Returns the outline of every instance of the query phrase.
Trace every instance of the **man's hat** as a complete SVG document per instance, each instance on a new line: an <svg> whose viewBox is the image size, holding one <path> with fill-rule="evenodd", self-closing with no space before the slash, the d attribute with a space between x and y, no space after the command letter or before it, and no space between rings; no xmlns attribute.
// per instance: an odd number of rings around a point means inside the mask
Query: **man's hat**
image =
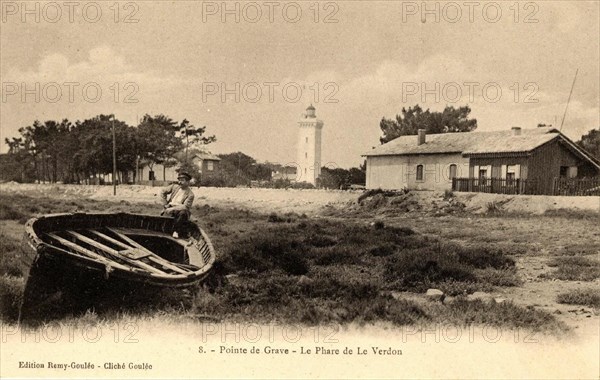
<svg viewBox="0 0 600 380"><path fill-rule="evenodd" d="M190 174L184 171L180 171L178 174L178 179L184 177L182 178L187 178L185 179L189 180L193 177Z"/></svg>

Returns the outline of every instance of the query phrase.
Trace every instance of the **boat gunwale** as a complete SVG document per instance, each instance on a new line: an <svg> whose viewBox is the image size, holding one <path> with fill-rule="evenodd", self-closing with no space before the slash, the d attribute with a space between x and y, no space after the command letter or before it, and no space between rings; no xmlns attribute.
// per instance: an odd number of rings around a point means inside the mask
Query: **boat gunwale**
<svg viewBox="0 0 600 380"><path fill-rule="evenodd" d="M199 232L200 236L209 249L210 256L207 263L199 250L196 254L200 256L205 264L200 267L196 266L199 270L191 271L187 274L156 274L146 270L134 268L126 265L126 269L111 266L97 259L80 254L74 253L51 244L45 241L39 236L37 231L41 231L38 222L61 218L88 217L105 217L118 218L119 215L143 219L162 220L163 223L172 223L172 218L160 216L119 212L120 213L87 213L78 212L74 213L61 213L49 214L29 219L26 223L25 228L25 235L30 241L31 248L34 248L37 254L46 253L49 249L61 255L66 255L74 261L83 261L89 263L94 263L99 268L89 268L99 270L101 266L105 267L107 274L115 275L117 273L125 274L130 277L134 277L138 280L152 282L152 280L159 280L167 282L175 282L183 280L188 280L193 283L202 280L212 268L216 258L214 247L207 235L202 229L194 223ZM150 232L165 233L165 231L158 231L148 228L143 228ZM186 245L177 241L187 252ZM59 229L53 231L65 231L69 228ZM169 263L178 264L184 264L171 261L167 260ZM122 226L110 226L114 228L125 228ZM113 260L106 258L107 262ZM49 234L50 231L42 231ZM83 267L88 267L82 263Z"/></svg>

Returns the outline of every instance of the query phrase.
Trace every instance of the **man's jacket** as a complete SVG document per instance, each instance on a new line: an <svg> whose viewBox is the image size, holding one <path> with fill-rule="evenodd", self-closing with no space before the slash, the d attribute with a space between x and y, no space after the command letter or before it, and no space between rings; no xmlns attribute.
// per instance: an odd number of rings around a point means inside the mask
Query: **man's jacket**
<svg viewBox="0 0 600 380"><path fill-rule="evenodd" d="M176 196L180 192L185 192L182 199L182 203L190 212L194 199L194 194L190 188L184 190L177 184L171 184L161 189L160 194L164 204L169 204Z"/></svg>

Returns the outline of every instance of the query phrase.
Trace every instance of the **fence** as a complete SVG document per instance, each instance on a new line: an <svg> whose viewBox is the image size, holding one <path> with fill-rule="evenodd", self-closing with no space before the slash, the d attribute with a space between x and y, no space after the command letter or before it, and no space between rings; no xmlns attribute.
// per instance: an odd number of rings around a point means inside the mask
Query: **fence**
<svg viewBox="0 0 600 380"><path fill-rule="evenodd" d="M453 178L452 183L452 190L462 192L480 192L487 193L510 194L539 194L538 184L535 180L517 179L487 178Z"/></svg>
<svg viewBox="0 0 600 380"><path fill-rule="evenodd" d="M600 177L594 177L592 178L584 178L580 179L574 178L555 178L553 186L553 195L578 196L600 196Z"/></svg>

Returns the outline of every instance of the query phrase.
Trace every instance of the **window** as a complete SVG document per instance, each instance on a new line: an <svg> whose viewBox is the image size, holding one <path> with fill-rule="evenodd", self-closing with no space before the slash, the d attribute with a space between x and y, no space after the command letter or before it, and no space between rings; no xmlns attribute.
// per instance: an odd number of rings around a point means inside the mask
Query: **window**
<svg viewBox="0 0 600 380"><path fill-rule="evenodd" d="M567 174L568 178L576 178L578 173L578 169L577 166L571 166L570 168L569 166L568 172Z"/></svg>
<svg viewBox="0 0 600 380"><path fill-rule="evenodd" d="M482 185L486 185L486 179L488 176L488 172L487 168L481 168L480 167L478 176L479 180L479 184Z"/></svg>
<svg viewBox="0 0 600 380"><path fill-rule="evenodd" d="M308 143L308 137L305 138L305 143Z"/></svg>
<svg viewBox="0 0 600 380"><path fill-rule="evenodd" d="M209 171L213 171L214 169L214 162L212 161L208 161L207 164L207 170Z"/></svg>
<svg viewBox="0 0 600 380"><path fill-rule="evenodd" d="M512 185L514 180L518 178L518 173L520 172L520 168L519 165L507 165L506 174L507 185Z"/></svg>
<svg viewBox="0 0 600 380"><path fill-rule="evenodd" d="M512 185L514 181L520 178L521 166L518 164L514 165L502 165L501 168L501 178L506 180L506 184L508 185Z"/></svg>
<svg viewBox="0 0 600 380"><path fill-rule="evenodd" d="M307 158L307 152L305 152L305 158Z"/></svg>
<svg viewBox="0 0 600 380"><path fill-rule="evenodd" d="M577 167L575 166L570 167L566 166L561 166L560 169L560 177L573 178L577 177Z"/></svg>
<svg viewBox="0 0 600 380"><path fill-rule="evenodd" d="M423 165L417 165L416 176L416 180L418 181L422 181L424 180Z"/></svg>
<svg viewBox="0 0 600 380"><path fill-rule="evenodd" d="M150 181L155 180L155 172L153 171L149 171L149 179Z"/></svg>
<svg viewBox="0 0 600 380"><path fill-rule="evenodd" d="M457 171L457 165L455 164L451 164L449 167L449 179L451 180L456 177Z"/></svg>

